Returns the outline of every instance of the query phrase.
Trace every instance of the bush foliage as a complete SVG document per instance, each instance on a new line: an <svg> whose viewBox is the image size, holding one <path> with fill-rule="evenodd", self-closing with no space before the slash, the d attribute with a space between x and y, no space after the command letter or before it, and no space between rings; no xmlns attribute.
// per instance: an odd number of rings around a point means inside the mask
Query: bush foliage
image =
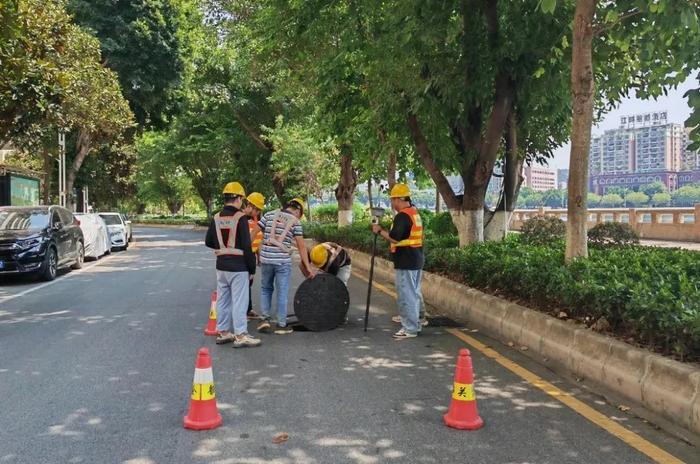
<svg viewBox="0 0 700 464"><path fill-rule="evenodd" d="M629 224L610 222L606 222L595 226L588 231L588 239L591 244L598 246L630 246L639 244L639 236Z"/></svg>
<svg viewBox="0 0 700 464"><path fill-rule="evenodd" d="M549 216L537 216L526 220L521 229L521 239L523 243L534 245L543 245L564 239L566 232L566 223L557 217Z"/></svg>
<svg viewBox="0 0 700 464"><path fill-rule="evenodd" d="M588 259L578 260L567 266L564 262L564 243L555 240L547 245L533 244L514 234L502 242L490 242L459 248L456 235L436 233L434 220L426 231L424 243L426 259L425 270L442 274L468 285L527 301L535 307L555 313L564 309L571 317L591 323L602 317L607 318L613 332L656 350L688 360L700 360L700 253L684 250L641 247L593 247ZM366 252L372 252L372 238L367 221L340 230L330 225L309 224L305 229L305 234L320 241L332 241ZM380 239L377 255L389 258L388 245Z"/></svg>

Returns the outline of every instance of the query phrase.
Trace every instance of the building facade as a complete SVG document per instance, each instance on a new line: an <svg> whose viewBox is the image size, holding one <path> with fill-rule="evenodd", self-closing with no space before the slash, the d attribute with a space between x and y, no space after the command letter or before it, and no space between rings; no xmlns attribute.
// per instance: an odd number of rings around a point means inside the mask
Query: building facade
<svg viewBox="0 0 700 464"><path fill-rule="evenodd" d="M523 170L524 181L522 185L536 191L544 191L558 188L557 187L557 172L548 168L537 166L525 166Z"/></svg>
<svg viewBox="0 0 700 464"><path fill-rule="evenodd" d="M557 185L559 189L567 189L568 185L569 173L569 169L558 169L557 172Z"/></svg>
<svg viewBox="0 0 700 464"><path fill-rule="evenodd" d="M663 182L671 192L683 184L681 178L694 178L692 172L700 169L700 158L698 152L689 150L689 131L680 124L669 123L666 111L648 113L623 116L617 129L605 131L602 135L593 137L589 154L590 187L592 192L602 194L611 187L636 188L642 185L657 181Z"/></svg>

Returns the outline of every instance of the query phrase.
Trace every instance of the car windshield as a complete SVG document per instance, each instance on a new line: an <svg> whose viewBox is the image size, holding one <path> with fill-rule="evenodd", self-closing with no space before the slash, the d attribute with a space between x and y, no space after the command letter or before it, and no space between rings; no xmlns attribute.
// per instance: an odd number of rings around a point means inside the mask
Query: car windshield
<svg viewBox="0 0 700 464"><path fill-rule="evenodd" d="M103 214L99 215L101 216L107 225L122 225L121 218L116 214Z"/></svg>
<svg viewBox="0 0 700 464"><path fill-rule="evenodd" d="M46 228L49 223L49 216L47 211L37 210L20 210L18 211L0 211L0 230L40 230Z"/></svg>

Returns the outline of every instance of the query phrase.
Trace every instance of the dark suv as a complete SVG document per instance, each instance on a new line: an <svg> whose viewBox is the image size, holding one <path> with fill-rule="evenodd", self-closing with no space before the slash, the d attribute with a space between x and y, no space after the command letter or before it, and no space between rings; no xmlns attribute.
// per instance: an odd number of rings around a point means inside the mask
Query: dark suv
<svg viewBox="0 0 700 464"><path fill-rule="evenodd" d="M58 269L69 266L75 269L82 267L84 256L84 238L77 219L67 209L57 206L37 206L35 207L0 207L0 276L7 274L35 273L45 280L52 280L56 277Z"/></svg>

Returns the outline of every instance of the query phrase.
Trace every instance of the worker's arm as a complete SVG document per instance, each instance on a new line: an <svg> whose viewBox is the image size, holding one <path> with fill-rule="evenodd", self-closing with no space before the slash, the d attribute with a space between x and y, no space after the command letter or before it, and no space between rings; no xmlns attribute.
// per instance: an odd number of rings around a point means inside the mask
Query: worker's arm
<svg viewBox="0 0 700 464"><path fill-rule="evenodd" d="M316 270L312 266L309 261L308 254L304 240L303 236L295 236L295 240L300 256L302 263L307 270L309 278L314 278L316 274Z"/></svg>
<svg viewBox="0 0 700 464"><path fill-rule="evenodd" d="M394 244L406 239L409 238L412 225L411 217L404 213L398 213L394 219L391 230L387 231L377 224L373 224L372 227L373 232L377 234L390 243Z"/></svg>
<svg viewBox="0 0 700 464"><path fill-rule="evenodd" d="M219 245L217 236L216 231L216 227L213 219L212 219L208 228L205 239L205 245L210 248L214 249L218 249Z"/></svg>

